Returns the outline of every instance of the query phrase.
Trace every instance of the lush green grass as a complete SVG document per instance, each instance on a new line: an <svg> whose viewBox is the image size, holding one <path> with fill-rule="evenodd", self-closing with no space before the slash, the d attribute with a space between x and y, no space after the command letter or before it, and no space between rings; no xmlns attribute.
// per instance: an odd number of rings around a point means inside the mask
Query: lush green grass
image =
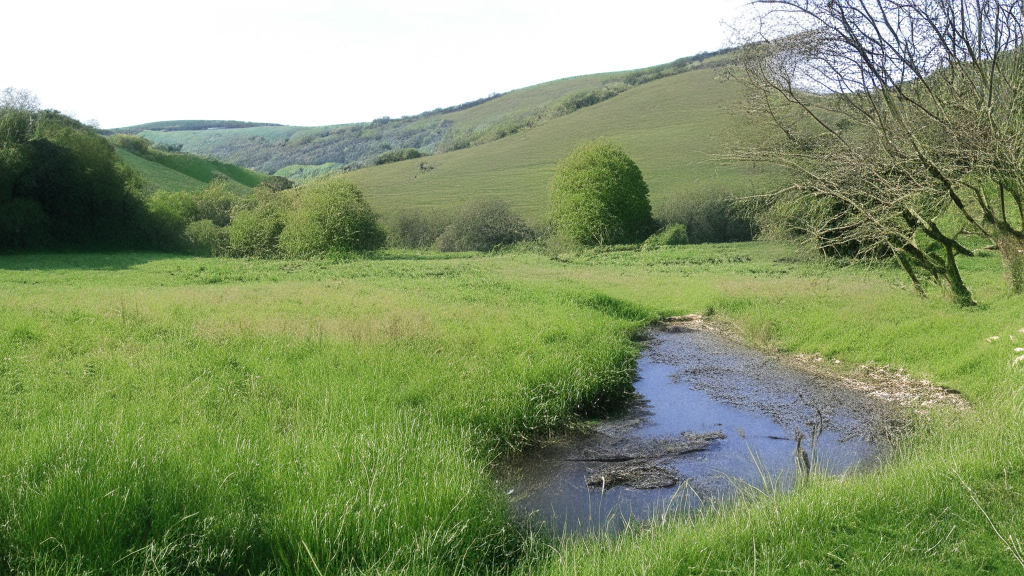
<svg viewBox="0 0 1024 576"><path fill-rule="evenodd" d="M143 254L0 257L0 571L41 572L336 572L346 568L376 572L707 573L1011 573L1023 571L997 536L1024 538L1024 452L1022 372L1010 364L1024 336L1024 300L1004 294L997 257L967 259L964 272L983 306L960 310L936 295L925 301L904 287L897 269L828 266L781 245L756 243L562 254L556 259L528 252L468 258L406 252L353 261L258 261L185 258ZM786 352L819 352L842 360L841 368L869 361L894 365L964 392L974 409L962 415L932 414L888 465L867 475L813 480L792 494L754 497L692 521L684 518L615 539L590 538L549 545L516 527L503 493L490 477L489 463L543 431L564 426L627 389L636 346L629 336L654 316L711 309L753 344Z"/></svg>
<svg viewBox="0 0 1024 576"><path fill-rule="evenodd" d="M341 262L259 262L128 255L11 257L0 259L0 350L4 399L0 416L0 571L103 570L136 574L144 569L228 572L277 568L309 573L311 560L330 574L344 567L445 573L499 569L521 556L524 537L511 521L508 505L488 474L488 461L533 435L571 422L573 412L615 397L627 387L635 345L627 338L644 314L627 309L624 320L614 303L588 291L519 281L496 270L491 260L392 260Z"/></svg>
<svg viewBox="0 0 1024 576"><path fill-rule="evenodd" d="M771 175L761 167L724 163L715 159L714 153L725 152L730 144L752 132L738 108L740 93L738 85L716 79L716 70L698 70L641 85L609 100L550 121L530 130L494 142L424 159L435 169L427 171L420 170L422 159L362 169L348 174L378 209L440 207L463 204L477 197L505 199L535 225L547 215L548 185L558 162L583 140L605 137L622 146L641 169L650 188L651 201L657 215L666 205L683 196L704 195L719 197L726 194L743 195L762 190L771 183Z"/></svg>

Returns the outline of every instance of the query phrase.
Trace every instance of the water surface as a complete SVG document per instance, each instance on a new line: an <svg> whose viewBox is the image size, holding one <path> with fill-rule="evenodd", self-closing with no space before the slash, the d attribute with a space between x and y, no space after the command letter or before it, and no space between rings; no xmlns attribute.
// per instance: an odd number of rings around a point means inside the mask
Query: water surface
<svg viewBox="0 0 1024 576"><path fill-rule="evenodd" d="M645 519L671 508L698 508L711 500L730 496L742 482L763 489L767 482L784 487L791 486L803 463L810 460L812 467L836 475L876 463L893 412L879 400L736 344L711 331L676 325L651 333L648 346L638 362L637 399L619 416L596 423L592 433L557 439L525 454L512 467L513 502L520 511L557 533L587 530L620 530L626 518ZM799 452L796 436L802 436Z"/></svg>

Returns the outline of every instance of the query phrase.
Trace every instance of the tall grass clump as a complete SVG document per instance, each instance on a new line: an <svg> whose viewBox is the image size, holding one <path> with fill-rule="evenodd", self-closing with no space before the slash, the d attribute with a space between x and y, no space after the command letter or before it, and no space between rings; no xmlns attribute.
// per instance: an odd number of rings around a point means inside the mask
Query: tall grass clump
<svg viewBox="0 0 1024 576"><path fill-rule="evenodd" d="M279 240L281 249L286 255L302 257L329 253L378 249L384 245L386 237L378 222L377 216L368 205L357 187L343 178L335 176L314 180L299 188L290 210L284 216L284 227Z"/></svg>
<svg viewBox="0 0 1024 576"><path fill-rule="evenodd" d="M602 245L640 242L652 232L653 225L647 185L639 168L621 148L605 140L597 140L581 144L566 158L559 163L550 186L551 223L558 234L573 242L584 245Z"/></svg>

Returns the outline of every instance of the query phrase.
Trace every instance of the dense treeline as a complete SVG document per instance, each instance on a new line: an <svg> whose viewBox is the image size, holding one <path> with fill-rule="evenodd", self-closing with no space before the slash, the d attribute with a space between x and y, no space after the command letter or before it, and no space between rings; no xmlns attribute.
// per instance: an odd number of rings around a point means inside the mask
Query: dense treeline
<svg viewBox="0 0 1024 576"><path fill-rule="evenodd" d="M101 249L150 247L153 242L150 214L140 193L141 183L131 170L117 159L113 146L93 129L72 118L52 110L38 111L30 101L27 105L8 96L0 105L0 249L85 248Z"/></svg>

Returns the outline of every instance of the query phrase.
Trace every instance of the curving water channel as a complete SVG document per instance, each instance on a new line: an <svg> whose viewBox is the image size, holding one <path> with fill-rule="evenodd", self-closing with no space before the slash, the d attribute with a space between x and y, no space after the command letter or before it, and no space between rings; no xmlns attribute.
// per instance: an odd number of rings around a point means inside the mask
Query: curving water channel
<svg viewBox="0 0 1024 576"><path fill-rule="evenodd" d="M775 359L736 344L711 331L692 328L685 324L673 324L650 334L648 345L639 361L635 400L617 417L598 422L590 433L555 439L526 454L510 467L513 504L534 522L544 522L554 533L621 530L627 518L643 520L672 508L698 508L713 499L728 497L743 483L764 489L767 482L785 489L808 467L835 475L876 463L887 437L901 419L889 404L829 381L817 374L784 365Z"/></svg>

